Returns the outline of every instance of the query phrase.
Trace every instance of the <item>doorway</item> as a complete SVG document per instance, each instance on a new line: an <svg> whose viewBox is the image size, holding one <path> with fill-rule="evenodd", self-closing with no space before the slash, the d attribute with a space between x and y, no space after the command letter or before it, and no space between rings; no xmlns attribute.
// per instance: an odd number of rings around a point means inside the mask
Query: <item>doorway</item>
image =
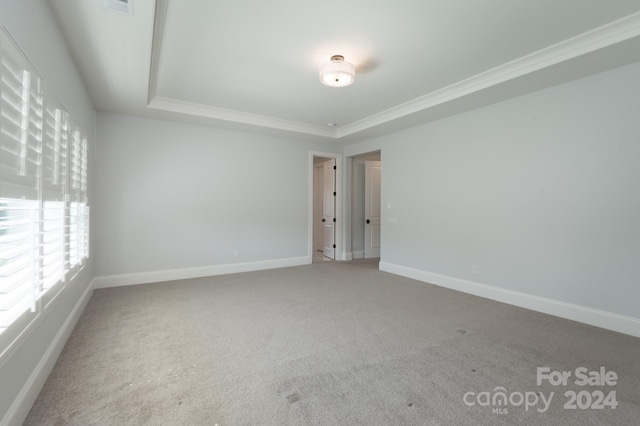
<svg viewBox="0 0 640 426"><path fill-rule="evenodd" d="M341 232L340 210L342 196L341 192L341 158L338 154L311 153L311 169L310 234L310 250L309 254L310 262L341 260L340 240Z"/></svg>
<svg viewBox="0 0 640 426"><path fill-rule="evenodd" d="M382 244L381 237L381 186L382 160L380 150L352 157L351 196L351 231L352 259L371 258L379 258Z"/></svg>

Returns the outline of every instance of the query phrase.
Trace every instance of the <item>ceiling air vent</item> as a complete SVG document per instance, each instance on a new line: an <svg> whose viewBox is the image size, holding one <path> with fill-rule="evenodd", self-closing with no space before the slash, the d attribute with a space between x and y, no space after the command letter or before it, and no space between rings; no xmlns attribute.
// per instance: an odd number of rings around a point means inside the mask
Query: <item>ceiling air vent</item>
<svg viewBox="0 0 640 426"><path fill-rule="evenodd" d="M120 13L129 15L133 15L133 0L102 0L103 7L116 11Z"/></svg>

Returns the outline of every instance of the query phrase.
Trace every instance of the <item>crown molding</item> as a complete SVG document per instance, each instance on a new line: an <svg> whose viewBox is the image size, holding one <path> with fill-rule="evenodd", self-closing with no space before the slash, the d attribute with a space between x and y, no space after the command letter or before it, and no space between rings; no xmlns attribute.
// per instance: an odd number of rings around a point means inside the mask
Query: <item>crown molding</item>
<svg viewBox="0 0 640 426"><path fill-rule="evenodd" d="M156 96L146 105L150 108L208 118L225 121L281 130L292 132L303 133L308 135L319 136L332 139L336 139L336 130L314 125L254 114L221 108L163 97Z"/></svg>
<svg viewBox="0 0 640 426"><path fill-rule="evenodd" d="M337 131L337 139L348 136L394 120L471 94L511 80L578 57L615 44L640 36L640 13L635 13L626 17L519 58L456 83L355 122L340 127Z"/></svg>
<svg viewBox="0 0 640 426"><path fill-rule="evenodd" d="M158 73L169 0L156 0L149 79L147 102L148 108L231 122L317 136L336 140L336 129L328 129L320 126L280 119L273 117L258 115L170 98L159 96L157 94Z"/></svg>
<svg viewBox="0 0 640 426"><path fill-rule="evenodd" d="M157 96L157 79L160 55L168 4L168 0L157 0L154 27L147 107L154 109L231 122L316 136L337 140L395 120L472 94L506 82L633 38L640 36L640 12L628 16L501 65L448 86L385 110L355 122L331 129L320 126L238 111Z"/></svg>

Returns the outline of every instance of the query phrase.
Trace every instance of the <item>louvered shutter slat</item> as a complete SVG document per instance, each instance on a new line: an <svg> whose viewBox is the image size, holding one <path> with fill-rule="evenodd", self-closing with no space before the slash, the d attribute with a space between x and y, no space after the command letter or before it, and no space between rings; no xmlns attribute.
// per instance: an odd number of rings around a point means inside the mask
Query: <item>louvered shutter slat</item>
<svg viewBox="0 0 640 426"><path fill-rule="evenodd" d="M13 343L64 286L81 269L89 255L89 211L87 193L87 141L72 123L71 118L0 25L0 353Z"/></svg>

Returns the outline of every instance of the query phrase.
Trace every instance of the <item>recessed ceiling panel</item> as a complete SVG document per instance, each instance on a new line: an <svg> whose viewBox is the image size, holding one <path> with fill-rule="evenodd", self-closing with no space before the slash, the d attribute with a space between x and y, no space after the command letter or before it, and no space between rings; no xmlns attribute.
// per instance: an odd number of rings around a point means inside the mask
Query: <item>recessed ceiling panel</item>
<svg viewBox="0 0 640 426"><path fill-rule="evenodd" d="M102 0L50 0L98 109L145 115L183 113L174 116L181 121L187 114L218 119L211 122L228 121L334 137L367 129L374 124L395 119L446 97L453 86L462 95L471 81L485 75L481 89L491 84L491 73L500 68L500 82L535 68L536 62L545 66L572 56L571 48L579 55L582 48L599 49L598 38L617 41L640 36L640 3L636 0L479 0L325 0L321 2L294 0L158 0L137 2L133 18L101 8ZM342 89L321 85L317 70L334 55L341 55L356 66L356 83ZM626 18L625 24L606 32L601 27ZM560 43L564 48L547 49ZM327 123L338 124L327 130ZM575 44L565 42L577 37ZM596 37L587 36L595 29Z"/></svg>

